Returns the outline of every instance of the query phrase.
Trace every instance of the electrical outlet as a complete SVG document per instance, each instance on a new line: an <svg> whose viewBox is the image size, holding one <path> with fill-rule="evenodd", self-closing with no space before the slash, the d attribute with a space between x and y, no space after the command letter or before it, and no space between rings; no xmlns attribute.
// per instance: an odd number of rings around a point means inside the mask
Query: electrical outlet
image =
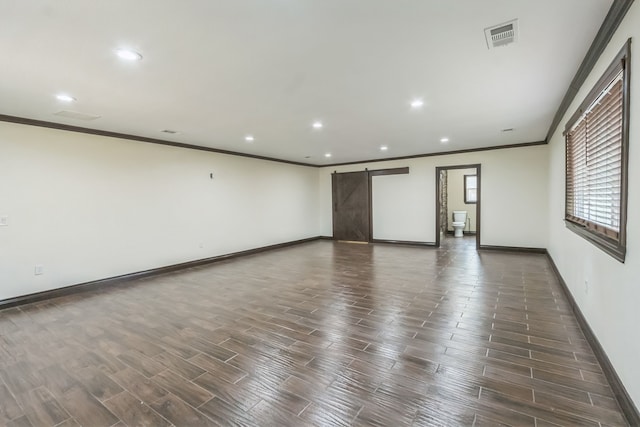
<svg viewBox="0 0 640 427"><path fill-rule="evenodd" d="M44 266L42 265L36 265L34 268L34 275L40 275L44 274Z"/></svg>
<svg viewBox="0 0 640 427"><path fill-rule="evenodd" d="M0 226L8 226L8 216L4 215L2 216L0 216Z"/></svg>

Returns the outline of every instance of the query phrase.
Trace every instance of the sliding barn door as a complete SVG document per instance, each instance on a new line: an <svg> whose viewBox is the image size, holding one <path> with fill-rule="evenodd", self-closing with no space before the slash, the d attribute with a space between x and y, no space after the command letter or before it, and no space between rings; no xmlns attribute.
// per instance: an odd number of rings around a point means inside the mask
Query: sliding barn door
<svg viewBox="0 0 640 427"><path fill-rule="evenodd" d="M335 240L354 241L369 242L370 228L369 177L367 171L362 172L342 173L332 173L333 210L333 236Z"/></svg>

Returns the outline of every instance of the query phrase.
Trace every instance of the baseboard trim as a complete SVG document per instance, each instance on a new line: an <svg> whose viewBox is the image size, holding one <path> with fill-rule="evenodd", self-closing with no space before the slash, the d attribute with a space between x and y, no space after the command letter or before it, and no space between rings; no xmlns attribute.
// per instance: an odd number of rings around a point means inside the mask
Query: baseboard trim
<svg viewBox="0 0 640 427"><path fill-rule="evenodd" d="M547 254L547 250L545 248L523 247L504 246L486 245L480 245L479 250L499 251L506 252L529 253L543 254Z"/></svg>
<svg viewBox="0 0 640 427"><path fill-rule="evenodd" d="M436 247L434 242L411 241L396 240L376 239L372 239L371 243L380 244L384 244L405 245L414 246L427 247L431 247L435 248Z"/></svg>
<svg viewBox="0 0 640 427"><path fill-rule="evenodd" d="M68 286L6 299L0 301L0 310L8 308L88 291L110 287L120 286L133 280L160 275L181 270L204 265L260 253L322 239L322 235L309 238L296 240L222 255L151 269L93 281Z"/></svg>
<svg viewBox="0 0 640 427"><path fill-rule="evenodd" d="M550 254L546 252L547 257L558 280L572 308L573 312L584 335L593 350L596 357L601 366L603 372L609 383L618 403L630 426L640 426L640 413L628 393L605 351L582 313Z"/></svg>

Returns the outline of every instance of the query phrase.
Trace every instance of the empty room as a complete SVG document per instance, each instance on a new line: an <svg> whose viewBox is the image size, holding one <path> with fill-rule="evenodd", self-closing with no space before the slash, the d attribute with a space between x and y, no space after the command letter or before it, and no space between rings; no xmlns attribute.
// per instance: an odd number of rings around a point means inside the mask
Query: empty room
<svg viewBox="0 0 640 427"><path fill-rule="evenodd" d="M199 0L188 1L0 0L0 360L0 426L584 426L640 426L640 340L635 329L640 322L640 228L634 220L640 207L640 50L640 5L632 0Z"/></svg>

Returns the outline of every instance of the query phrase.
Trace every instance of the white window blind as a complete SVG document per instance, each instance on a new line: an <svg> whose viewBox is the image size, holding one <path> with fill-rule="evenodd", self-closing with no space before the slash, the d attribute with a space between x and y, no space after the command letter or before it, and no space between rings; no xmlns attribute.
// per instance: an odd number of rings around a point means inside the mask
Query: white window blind
<svg viewBox="0 0 640 427"><path fill-rule="evenodd" d="M472 203L477 203L477 175L464 175L464 179L465 203L469 204Z"/></svg>
<svg viewBox="0 0 640 427"><path fill-rule="evenodd" d="M623 263L626 256L626 237L628 184L630 96L630 52L631 39L629 39L565 126L566 148L566 200L565 223L567 228L590 242Z"/></svg>
<svg viewBox="0 0 640 427"><path fill-rule="evenodd" d="M623 110L623 70L621 69L613 79L580 117L567 134L567 173L566 218L613 239L618 239L620 231L621 215L622 148Z"/></svg>

